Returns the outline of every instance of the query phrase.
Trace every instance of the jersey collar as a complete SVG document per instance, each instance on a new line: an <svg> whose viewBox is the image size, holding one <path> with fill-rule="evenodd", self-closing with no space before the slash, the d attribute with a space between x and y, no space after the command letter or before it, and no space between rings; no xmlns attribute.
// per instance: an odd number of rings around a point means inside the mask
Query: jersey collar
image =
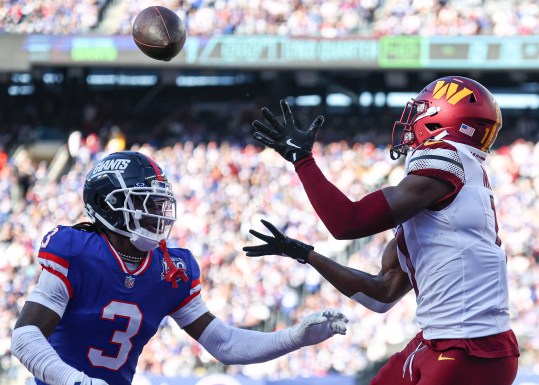
<svg viewBox="0 0 539 385"><path fill-rule="evenodd" d="M153 253L152 251L149 251L146 258L144 258L138 267L134 270L130 270L124 260L123 260L104 234L101 234L106 243L119 266L122 271L127 274L138 276L145 272L150 265Z"/></svg>

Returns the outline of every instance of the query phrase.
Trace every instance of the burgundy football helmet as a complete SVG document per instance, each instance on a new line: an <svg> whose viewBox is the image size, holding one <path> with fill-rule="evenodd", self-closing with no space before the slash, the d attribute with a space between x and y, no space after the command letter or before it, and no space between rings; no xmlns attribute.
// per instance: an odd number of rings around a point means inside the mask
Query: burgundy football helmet
<svg viewBox="0 0 539 385"><path fill-rule="evenodd" d="M412 101L408 102L404 109L400 120L395 122L392 134L392 147L390 151L392 159L398 159L401 155L405 155L409 149L415 148L426 140L444 132L448 132L444 138L475 147L482 151L488 152L495 141L503 123L500 108L492 95L483 85L471 79L459 76L447 76L434 81L425 87ZM399 130L403 130L399 142L397 136Z"/></svg>

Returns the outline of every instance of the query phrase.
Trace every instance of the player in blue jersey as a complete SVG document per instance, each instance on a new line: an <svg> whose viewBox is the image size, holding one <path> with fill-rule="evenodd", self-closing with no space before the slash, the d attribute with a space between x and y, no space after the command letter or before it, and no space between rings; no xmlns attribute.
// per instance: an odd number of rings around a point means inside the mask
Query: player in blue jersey
<svg viewBox="0 0 539 385"><path fill-rule="evenodd" d="M319 343L336 334L345 334L347 319L337 310L329 309L312 314L294 327L270 333L257 332L228 326L211 314L201 298L200 270L194 257L187 249L167 248L166 240L176 219L175 201L171 188L161 168L147 156L136 152L118 152L108 156L95 165L86 178L83 197L85 213L93 222L77 224L71 227L57 226L43 238L38 256L43 271L35 288L30 294L16 323L12 338L12 353L32 372L36 385L127 385L131 383L142 348L156 332L161 321L167 315L217 359L226 364L246 364L267 361L302 347Z"/></svg>

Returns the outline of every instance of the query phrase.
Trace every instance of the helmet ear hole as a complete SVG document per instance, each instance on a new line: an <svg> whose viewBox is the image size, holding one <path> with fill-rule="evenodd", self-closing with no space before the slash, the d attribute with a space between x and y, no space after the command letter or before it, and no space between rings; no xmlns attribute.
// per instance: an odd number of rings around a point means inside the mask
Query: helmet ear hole
<svg viewBox="0 0 539 385"><path fill-rule="evenodd" d="M105 201L101 195L97 195L95 199L96 202L98 207L103 211L106 212L110 212L111 210L111 209L107 203Z"/></svg>
<svg viewBox="0 0 539 385"><path fill-rule="evenodd" d="M434 131L439 129L442 128L442 125L438 123L428 123L424 125L426 126L425 127L431 131Z"/></svg>

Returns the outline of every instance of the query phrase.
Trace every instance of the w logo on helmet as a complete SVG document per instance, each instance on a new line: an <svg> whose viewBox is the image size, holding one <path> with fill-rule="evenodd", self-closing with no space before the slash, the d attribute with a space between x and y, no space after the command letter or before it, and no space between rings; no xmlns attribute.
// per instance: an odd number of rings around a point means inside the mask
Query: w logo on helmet
<svg viewBox="0 0 539 385"><path fill-rule="evenodd" d="M465 87L458 91L459 84L455 83L447 83L443 80L437 81L437 82L433 91L433 99L440 99L445 96L446 101L450 104L454 105L470 94L473 94L473 91Z"/></svg>

